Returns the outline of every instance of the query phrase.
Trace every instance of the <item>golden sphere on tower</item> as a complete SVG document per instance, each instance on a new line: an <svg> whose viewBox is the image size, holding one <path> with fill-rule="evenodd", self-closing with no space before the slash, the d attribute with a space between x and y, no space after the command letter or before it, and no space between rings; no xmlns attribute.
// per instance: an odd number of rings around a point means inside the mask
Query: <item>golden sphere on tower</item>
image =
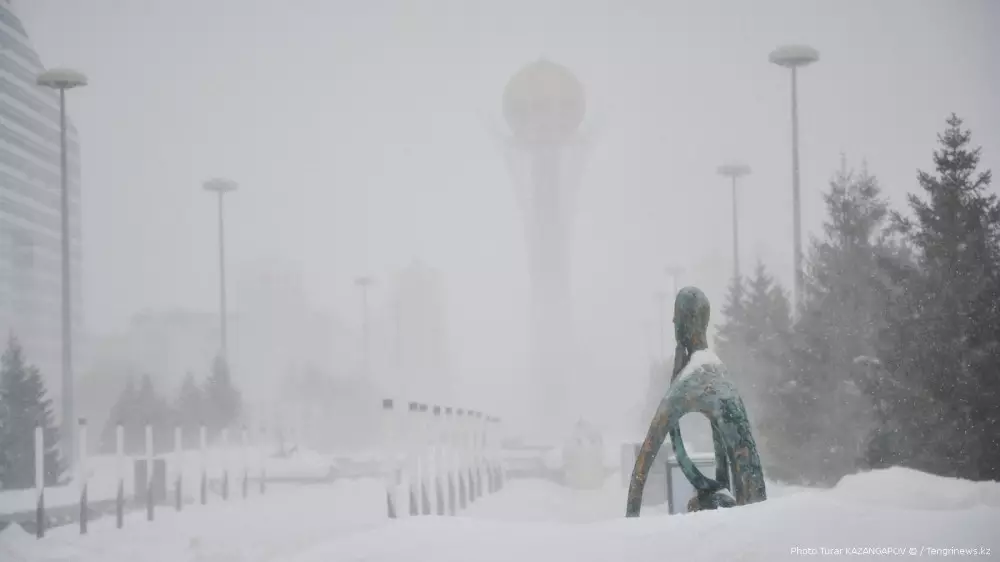
<svg viewBox="0 0 1000 562"><path fill-rule="evenodd" d="M504 116L516 138L533 143L554 143L565 142L577 131L585 116L586 106L583 86L573 73L564 66L543 59L521 68L509 81L503 94L503 110Z"/></svg>

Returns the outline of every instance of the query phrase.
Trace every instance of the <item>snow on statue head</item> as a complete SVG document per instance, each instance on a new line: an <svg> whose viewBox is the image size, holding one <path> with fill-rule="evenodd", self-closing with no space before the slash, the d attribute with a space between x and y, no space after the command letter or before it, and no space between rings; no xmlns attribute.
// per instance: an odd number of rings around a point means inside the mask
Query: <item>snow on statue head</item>
<svg viewBox="0 0 1000 562"><path fill-rule="evenodd" d="M767 498L761 465L742 399L729 378L725 366L707 347L707 331L710 314L710 304L703 292L695 287L687 287L678 292L675 302L674 322L677 347L672 381L653 418L634 467L629 489L626 516L634 517L639 515L645 481L657 453L669 433L679 467L697 492L688 505L689 510L713 509L759 502ZM712 429L716 471L714 480L703 475L692 463L685 449L679 427L680 418L693 411L707 416Z"/></svg>
<svg viewBox="0 0 1000 562"><path fill-rule="evenodd" d="M674 313L675 339L676 343L675 356L675 364L672 378L676 378L689 361L694 352L707 348L707 332L710 316L710 304L707 298L701 290L695 287L685 287L679 291L675 300Z"/></svg>

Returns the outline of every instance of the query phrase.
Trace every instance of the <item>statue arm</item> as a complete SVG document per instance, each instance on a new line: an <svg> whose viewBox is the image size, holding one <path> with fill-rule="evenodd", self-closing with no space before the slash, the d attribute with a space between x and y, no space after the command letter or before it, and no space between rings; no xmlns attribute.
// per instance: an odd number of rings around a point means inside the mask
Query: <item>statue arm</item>
<svg viewBox="0 0 1000 562"><path fill-rule="evenodd" d="M645 439L636 459L630 482L627 500L626 517L637 517L640 513L643 491L647 477L653 462L669 431L675 425L679 416L671 416L669 404L670 394L662 399L651 422Z"/></svg>

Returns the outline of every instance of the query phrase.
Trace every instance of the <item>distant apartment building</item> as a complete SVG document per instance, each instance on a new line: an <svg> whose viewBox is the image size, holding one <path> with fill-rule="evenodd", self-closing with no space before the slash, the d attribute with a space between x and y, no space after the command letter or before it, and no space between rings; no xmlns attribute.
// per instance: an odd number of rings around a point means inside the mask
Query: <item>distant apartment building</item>
<svg viewBox="0 0 1000 562"><path fill-rule="evenodd" d="M61 338L60 118L57 92L36 85L36 78L44 68L9 0L0 0L0 332L5 340L9 334L17 335L30 361L42 370L51 391L58 395L60 388ZM70 231L70 253L74 309L73 324L77 355L82 331L81 250L81 199L79 145L75 128L68 122L68 152Z"/></svg>

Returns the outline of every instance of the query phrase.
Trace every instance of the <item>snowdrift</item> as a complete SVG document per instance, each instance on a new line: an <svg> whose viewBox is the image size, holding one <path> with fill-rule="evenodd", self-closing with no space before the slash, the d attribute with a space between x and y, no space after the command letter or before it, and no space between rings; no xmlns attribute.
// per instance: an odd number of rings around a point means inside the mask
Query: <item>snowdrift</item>
<svg viewBox="0 0 1000 562"><path fill-rule="evenodd" d="M435 562L622 561L792 560L810 556L838 556L833 549L858 549L854 560L886 559L885 549L900 549L903 556L954 556L961 552L928 549L975 549L980 560L1000 555L1000 483L973 483L896 468L850 476L829 490L775 487L768 502L734 509L673 516L646 510L640 519L623 519L625 493L616 474L599 490L573 491L540 481L513 481L501 493L483 498L458 517L424 517L387 521L383 484L373 479L297 488L281 488L256 500L193 508L180 514L166 513L153 524L133 517L120 532L107 522L95 521L88 536L78 536L75 529L58 529L40 542L14 527L0 534L0 560L13 562L71 560L84 562L169 561L261 561L314 562L361 560L369 562L426 560Z"/></svg>

